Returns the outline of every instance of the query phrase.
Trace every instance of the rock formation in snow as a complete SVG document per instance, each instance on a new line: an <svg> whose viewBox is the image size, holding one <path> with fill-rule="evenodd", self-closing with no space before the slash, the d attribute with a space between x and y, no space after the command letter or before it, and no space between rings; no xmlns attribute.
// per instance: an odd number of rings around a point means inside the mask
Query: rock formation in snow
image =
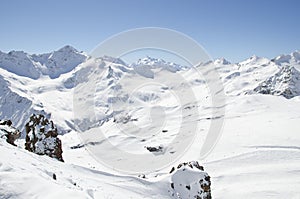
<svg viewBox="0 0 300 199"><path fill-rule="evenodd" d="M17 139L20 137L20 132L16 128L12 127L12 122L9 120L3 120L5 121L0 120L0 138L6 138L6 141L11 144L15 146L16 146L15 141Z"/></svg>
<svg viewBox="0 0 300 199"><path fill-rule="evenodd" d="M25 149L31 152L41 155L47 155L53 158L55 158L61 161L63 161L61 140L57 137L58 135L56 127L54 125L53 121L49 120L42 115L37 115L33 114L30 118L29 122L27 123L25 127L26 131L26 138Z"/></svg>
<svg viewBox="0 0 300 199"><path fill-rule="evenodd" d="M205 172L203 167L199 165L200 164L196 161L190 161L192 162L187 162L179 164L176 168L174 166L170 172L171 174L170 191L171 195L175 198L186 199L211 199L211 191L210 187L211 185L210 176Z"/></svg>

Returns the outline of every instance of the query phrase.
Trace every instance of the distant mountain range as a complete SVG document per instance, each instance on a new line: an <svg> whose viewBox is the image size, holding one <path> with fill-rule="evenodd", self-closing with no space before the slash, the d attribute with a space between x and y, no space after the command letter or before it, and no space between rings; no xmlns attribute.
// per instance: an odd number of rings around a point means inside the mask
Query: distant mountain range
<svg viewBox="0 0 300 199"><path fill-rule="evenodd" d="M224 58L213 60L191 67L183 66L160 58L144 57L133 63L126 63L121 59L107 56L94 58L69 46L65 46L59 50L44 54L32 55L22 51L0 52L0 138L0 183L0 197L9 198L53 198L57 197L72 198L186 198L238 198L246 197L251 198L297 198L299 194L299 164L300 156L299 152L300 92L300 52L296 51L288 55L281 55L270 60L262 57L254 56L238 63L232 63ZM32 131L41 132L39 136L43 138L51 134L55 136L46 142L42 139L38 142L41 151L55 148L54 140L58 141L59 154L63 156L64 164L45 156L39 156L24 150L24 143L29 140L27 148L37 141L34 135L29 133L26 140L24 127L27 122L31 125L34 120L29 120L31 114L41 114L55 123L57 130L43 125L30 126ZM211 153L203 159L198 159L202 144L210 136L213 122L223 120L219 139L215 138L216 144ZM208 86L217 79L206 78L215 67L224 87L212 92ZM7 122L21 131L21 139L14 140L17 148L5 142L7 135L15 131ZM218 106L212 103L214 94L225 91L224 103ZM142 165L139 171L132 174L120 174L118 169L129 171L136 169L138 165ZM146 158L134 162L129 154L142 155ZM123 156L115 152L114 148L127 153ZM103 160L109 160L107 164L99 164ZM166 163L162 161L175 160ZM205 167L203 172L202 162Z"/></svg>
<svg viewBox="0 0 300 199"><path fill-rule="evenodd" d="M116 88L121 88L117 80L128 74L133 78L136 76L141 76L147 78L155 78L155 74L162 73L167 77L169 73L188 73L189 67L159 59L148 57L139 59L134 63L126 63L120 59L107 56L98 58L92 58L85 53L81 52L70 46L66 46L58 50L47 54L31 55L22 51L12 51L8 53L4 53L0 51L0 80L2 87L0 94L0 117L3 119L12 119L17 127L24 125L24 118L28 118L28 115L33 112L41 112L56 115L57 110L64 110L68 112L61 121L62 116L54 116L59 118L58 126L62 127L64 133L73 128L70 115L71 107L63 105L73 100L70 94L72 88L86 80L79 80L77 77L86 72L93 65L99 65L102 72L106 72L108 78L102 78L101 88L99 88L99 95L104 96L97 104L102 107L103 113L101 117L105 118L104 113L109 111L106 104L117 100L115 95L113 98L109 97L112 92L116 92ZM289 98L299 95L300 91L299 84L299 72L296 68L300 69L300 52L296 51L288 55L281 55L271 60L264 58L253 56L246 60L238 63L232 63L223 58L201 64L195 67L216 67L223 81L226 94L231 95L239 95L243 93L257 93L279 95ZM53 101L48 101L50 96ZM86 76L81 75L81 79ZM52 92L57 94L49 94Z"/></svg>

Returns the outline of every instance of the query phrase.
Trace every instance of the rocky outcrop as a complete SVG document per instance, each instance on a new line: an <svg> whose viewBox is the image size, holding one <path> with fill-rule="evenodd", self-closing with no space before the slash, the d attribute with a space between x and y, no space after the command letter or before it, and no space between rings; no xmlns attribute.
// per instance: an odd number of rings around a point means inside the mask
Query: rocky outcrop
<svg viewBox="0 0 300 199"><path fill-rule="evenodd" d="M53 121L47 119L45 116L41 115L37 115L33 114L30 118L29 122L25 125L26 134L26 138L25 149L31 152L41 155L47 155L53 158L55 158L61 161L63 161L61 140L56 136L58 136L57 129L54 124Z"/></svg>
<svg viewBox="0 0 300 199"><path fill-rule="evenodd" d="M174 166L170 172L171 176L170 183L170 192L173 198L186 199L211 199L211 190L210 186L211 186L210 176L205 172L203 167L199 165L197 161L188 162L179 164L176 168Z"/></svg>
<svg viewBox="0 0 300 199"><path fill-rule="evenodd" d="M16 128L12 127L12 122L9 120L0 120L0 137L2 138L6 138L6 141L11 144L15 146L16 146L15 141L17 139L20 137L20 132Z"/></svg>

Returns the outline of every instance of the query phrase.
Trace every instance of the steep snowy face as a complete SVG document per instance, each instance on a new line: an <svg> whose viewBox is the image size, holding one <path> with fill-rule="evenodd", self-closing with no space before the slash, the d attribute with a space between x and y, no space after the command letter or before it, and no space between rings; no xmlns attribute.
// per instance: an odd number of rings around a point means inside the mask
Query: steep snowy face
<svg viewBox="0 0 300 199"><path fill-rule="evenodd" d="M6 54L7 53L0 52L0 67L8 71L18 75L28 77L34 79L38 79L42 75L47 75L53 78L58 78L61 74L69 72L73 69L78 65L85 61L88 57L86 54L78 52L77 50L70 46L66 46L56 51L49 53L37 55L33 54L33 55L28 54L22 51L12 51Z"/></svg>
<svg viewBox="0 0 300 199"><path fill-rule="evenodd" d="M300 95L300 72L293 67L288 65L281 68L280 68L278 72L266 80L259 84L259 86L254 89L254 91L260 93L264 94L279 95L283 96L288 99L295 97Z"/></svg>
<svg viewBox="0 0 300 199"><path fill-rule="evenodd" d="M69 78L63 80L64 86L69 89L74 89L74 93L73 100L77 103L74 107L75 112L87 104L91 104L79 113L89 112L92 113L78 119L75 113L75 117L78 127L82 130L86 130L93 127L101 125L109 119L111 119L114 111L111 109L111 105L119 101L123 102L128 99L126 92L120 83L121 79L126 75L126 79L134 76L141 77L137 75L133 68L129 67L122 59L106 56L98 58L91 58L76 68ZM92 117L93 114L97 117ZM89 98L85 97L89 95ZM96 116L94 113L95 110Z"/></svg>
<svg viewBox="0 0 300 199"><path fill-rule="evenodd" d="M0 117L1 119L12 120L15 124L15 126L21 130L24 126L27 118L34 110L31 100L12 91L10 87L10 83L6 80L4 78L1 74L0 76L0 84L2 88L0 90Z"/></svg>

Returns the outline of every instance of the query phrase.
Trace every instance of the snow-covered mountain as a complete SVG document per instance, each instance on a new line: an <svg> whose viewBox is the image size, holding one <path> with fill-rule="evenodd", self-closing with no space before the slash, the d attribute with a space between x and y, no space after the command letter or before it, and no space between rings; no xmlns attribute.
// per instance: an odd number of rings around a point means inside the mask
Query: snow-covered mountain
<svg viewBox="0 0 300 199"><path fill-rule="evenodd" d="M298 51L296 51L288 55L282 55L275 57L277 58L272 59L272 61L279 65L291 65L289 64L295 65L299 65L300 63L300 52Z"/></svg>
<svg viewBox="0 0 300 199"><path fill-rule="evenodd" d="M6 53L0 52L0 82L2 86L0 93L0 120L12 120L13 125L22 131L22 138L16 141L17 147L11 146L0 138L0 148L3 152L0 156L0 198L27 198L32 197L43 198L52 191L48 197L52 198L58 196L84 198L193 198L199 191L208 190L204 181L197 178L210 176L212 198L298 198L300 194L298 169L300 162L300 153L299 149L300 137L298 132L300 119L299 52L295 52L290 55L282 55L271 60L255 56L238 63L232 63L223 58L200 64L194 67L188 67L160 59L148 57L139 59L134 63L126 63L120 59L107 56L96 58L91 57L67 45L55 52L37 55L13 51ZM30 153L24 150L24 127L32 113L42 113L53 120L58 128L59 137L62 142L64 163ZM199 160L199 152L209 132L212 122L224 118L222 135L211 153L203 159ZM206 78L215 67L223 84L226 100L222 106L214 106L211 91L207 85L215 79ZM142 154L149 158L143 162L134 164L129 157L112 152L109 143L122 150L134 154ZM138 171L138 165L145 165L146 169L150 165L161 167L150 172L142 171L129 175L120 173L117 169L121 163ZM190 166L179 168L169 174L170 169L183 162L188 162L196 160L205 167L205 172ZM110 160L110 165L101 164L90 152L96 151L103 160ZM157 164L175 157L180 158L163 166ZM84 135L95 135L92 140ZM176 143L185 147L176 149ZM226 112L222 112L225 106Z"/></svg>
<svg viewBox="0 0 300 199"><path fill-rule="evenodd" d="M279 71L275 74L263 82L259 84L259 86L254 89L254 91L259 93L266 94L277 95L281 95L289 99L300 95L300 72L297 70L292 66L284 65L286 66L281 67Z"/></svg>
<svg viewBox="0 0 300 199"><path fill-rule="evenodd" d="M56 78L60 76L60 75L64 73L69 72L73 69L78 65L86 60L88 56L84 53L79 52L74 48L70 46L66 46L58 50L48 53L36 55L36 54L31 55L22 51L11 51L8 53L4 53L0 51L0 67L8 71L18 75L28 77L34 79L38 79L42 75L47 75L52 78Z"/></svg>

